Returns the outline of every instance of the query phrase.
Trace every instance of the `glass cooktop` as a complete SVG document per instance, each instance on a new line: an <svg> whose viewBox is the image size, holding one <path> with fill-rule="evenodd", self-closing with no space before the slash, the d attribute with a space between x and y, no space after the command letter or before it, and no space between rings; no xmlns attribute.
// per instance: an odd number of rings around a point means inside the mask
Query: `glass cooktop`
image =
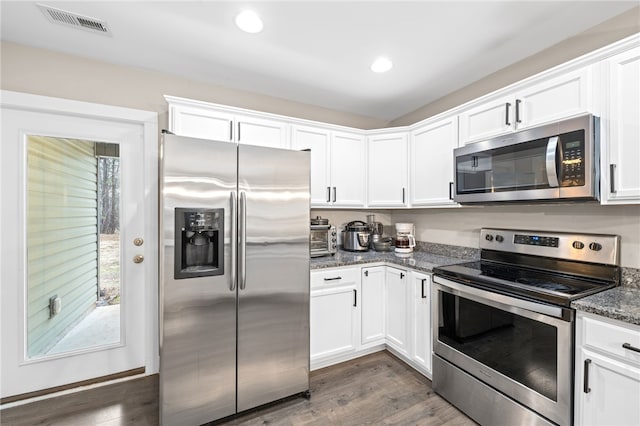
<svg viewBox="0 0 640 426"><path fill-rule="evenodd" d="M592 280L584 278L544 271L526 268L516 265L510 265L483 260L433 268L435 273L444 277L464 282L466 284L477 287L485 287L502 293L516 295L535 300L540 300L559 305L570 306L570 301L614 287L615 283L607 281Z"/></svg>

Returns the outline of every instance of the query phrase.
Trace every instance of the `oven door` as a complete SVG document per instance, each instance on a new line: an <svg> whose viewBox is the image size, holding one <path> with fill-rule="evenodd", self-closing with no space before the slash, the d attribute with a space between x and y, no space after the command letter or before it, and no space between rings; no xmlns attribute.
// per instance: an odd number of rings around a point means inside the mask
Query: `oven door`
<svg viewBox="0 0 640 426"><path fill-rule="evenodd" d="M329 232L327 227L324 227L320 229L311 229L310 234L310 253L311 257L325 256L329 254Z"/></svg>
<svg viewBox="0 0 640 426"><path fill-rule="evenodd" d="M433 324L438 324L433 333L434 353L465 372L557 424L571 424L572 414L573 338L573 310L515 298L466 285L435 275L433 290Z"/></svg>

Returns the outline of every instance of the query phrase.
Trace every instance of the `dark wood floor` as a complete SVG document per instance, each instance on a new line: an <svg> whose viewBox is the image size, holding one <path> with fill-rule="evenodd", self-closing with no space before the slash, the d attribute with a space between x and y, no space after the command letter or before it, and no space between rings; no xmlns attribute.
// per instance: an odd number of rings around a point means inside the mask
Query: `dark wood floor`
<svg viewBox="0 0 640 426"><path fill-rule="evenodd" d="M226 425L378 425L383 424L406 425L474 425L475 423L432 391L430 381L387 352L383 351L330 367L311 372L311 399L296 398L219 423ZM119 425L158 425L158 384L157 375L142 379L138 379L6 409L0 412L0 424L5 425L63 425L67 426L86 425L114 426Z"/></svg>

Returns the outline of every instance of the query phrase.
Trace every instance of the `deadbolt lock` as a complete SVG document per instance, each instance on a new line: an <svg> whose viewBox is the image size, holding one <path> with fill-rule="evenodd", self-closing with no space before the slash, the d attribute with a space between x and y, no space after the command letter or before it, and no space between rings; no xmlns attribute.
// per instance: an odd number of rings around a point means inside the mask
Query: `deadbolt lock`
<svg viewBox="0 0 640 426"><path fill-rule="evenodd" d="M145 241L141 238L136 238L133 240L133 244L136 246L142 246L144 242Z"/></svg>
<svg viewBox="0 0 640 426"><path fill-rule="evenodd" d="M135 264L136 263L142 263L144 260L144 256L142 255L136 255L133 260Z"/></svg>

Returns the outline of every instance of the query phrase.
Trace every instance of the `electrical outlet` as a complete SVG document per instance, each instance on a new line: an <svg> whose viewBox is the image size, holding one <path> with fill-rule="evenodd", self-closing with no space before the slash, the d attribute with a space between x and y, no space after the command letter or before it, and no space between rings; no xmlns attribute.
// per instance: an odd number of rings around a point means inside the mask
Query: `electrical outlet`
<svg viewBox="0 0 640 426"><path fill-rule="evenodd" d="M51 318L60 313L61 309L61 298L56 295L54 295L49 299L49 303L50 317L48 318Z"/></svg>

